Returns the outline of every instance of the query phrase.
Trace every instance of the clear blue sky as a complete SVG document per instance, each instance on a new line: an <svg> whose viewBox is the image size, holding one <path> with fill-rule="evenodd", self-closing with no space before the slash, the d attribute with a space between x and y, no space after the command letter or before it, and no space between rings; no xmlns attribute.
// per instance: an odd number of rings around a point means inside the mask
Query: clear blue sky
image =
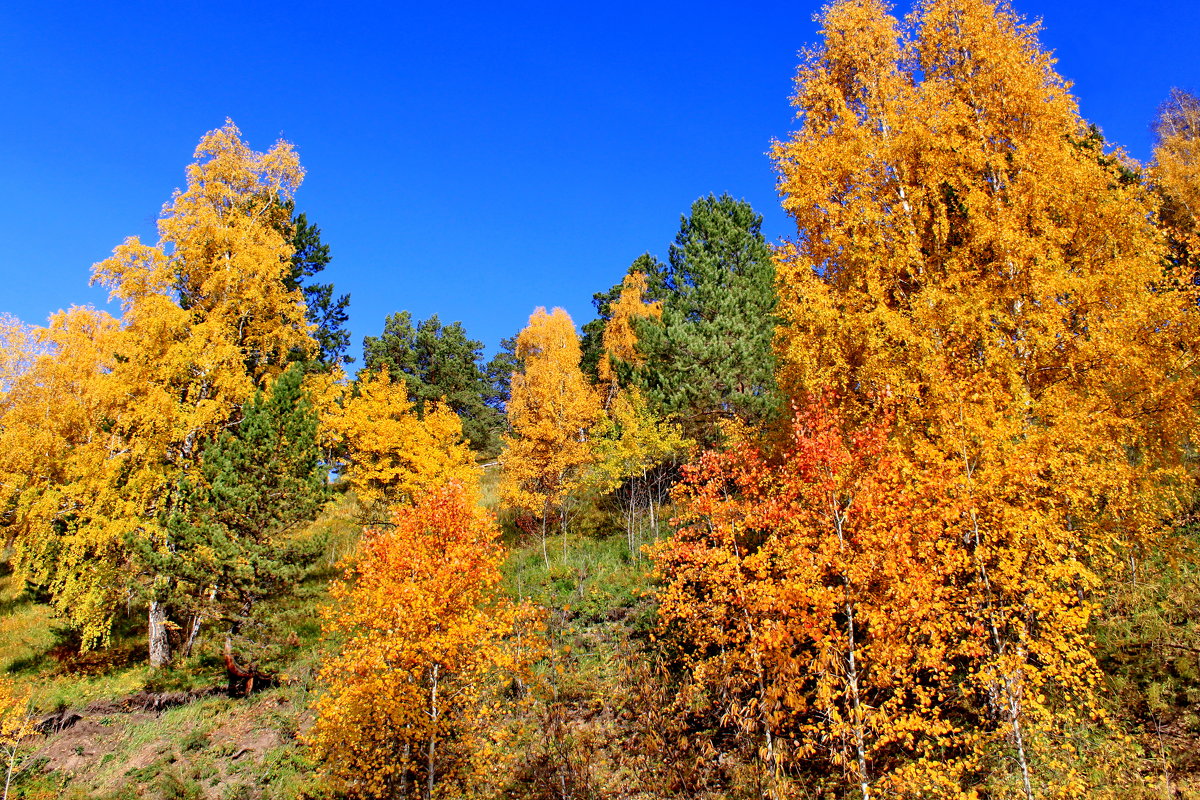
<svg viewBox="0 0 1200 800"><path fill-rule="evenodd" d="M198 138L231 116L256 150L282 137L294 142L309 173L296 202L321 229L334 257L325 277L351 296L352 354L359 356L362 335L378 333L388 312L404 309L462 323L490 349L523 326L535 305L563 305L580 325L592 317L591 294L617 282L632 259L647 250L664 257L681 215L698 195L726 192L747 199L765 216L768 239L788 235L788 220L779 209L767 148L794 127L788 98L799 49L814 41L816 2L564 3L495 2L350 4L180 0L130 3L0 3L0 211L0 308L33 323L70 304L105 304L104 292L88 286L89 270L129 234L155 240L154 219L182 176ZM1200 1L1074 2L1016 0L1017 11L1044 20L1043 43L1058 54L1060 72L1074 82L1084 115L1140 160L1150 157L1150 121L1172 85L1200 91Z"/></svg>

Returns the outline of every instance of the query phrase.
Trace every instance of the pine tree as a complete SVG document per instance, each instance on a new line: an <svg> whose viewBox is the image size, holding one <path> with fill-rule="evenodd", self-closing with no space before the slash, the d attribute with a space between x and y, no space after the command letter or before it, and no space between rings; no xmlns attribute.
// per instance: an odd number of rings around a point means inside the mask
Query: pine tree
<svg viewBox="0 0 1200 800"><path fill-rule="evenodd" d="M268 393L260 390L245 404L241 421L205 447L199 471L180 480L179 501L164 522L166 537L161 547L143 550L143 556L157 574L171 577L174 592L164 599L191 612L183 654L189 652L205 618L223 623L226 631L226 651L234 691L238 672L253 674L263 671L272 645L277 645L260 614L262 602L288 594L318 554L321 542L294 536L296 525L312 519L328 496L325 470L319 458L317 413L302 387L302 369L294 366L274 380ZM234 652L244 661L239 671Z"/></svg>
<svg viewBox="0 0 1200 800"><path fill-rule="evenodd" d="M501 413L489 400L492 394L492 382L481 365L483 346L481 342L469 339L460 321L443 326L436 314L414 326L409 312L403 311L388 316L381 337L364 337L364 368L371 371L386 368L393 380L403 380L407 385L409 398L414 402L418 415L423 415L427 406L435 402L445 402L462 420L464 432L476 452L496 453L503 422Z"/></svg>
<svg viewBox="0 0 1200 800"><path fill-rule="evenodd" d="M774 269L770 249L761 233L762 218L745 202L711 195L697 200L682 221L665 266L652 260L643 262L649 279L647 300L662 300L662 320L644 319L637 323L638 349L647 360L633 371L633 378L662 415L678 417L689 437L707 445L719 440L717 421L734 418L761 425L777 410L772 343L775 321Z"/></svg>
<svg viewBox="0 0 1200 800"><path fill-rule="evenodd" d="M322 272L331 261L330 246L322 242L320 228L308 222L306 213L295 213L294 201L288 200L283 204L289 216L291 243L294 250L291 260L291 270L284 283L290 289L298 289L303 293L307 319L315 328L312 334L317 346L309 367L327 371L352 362L353 358L344 354L350 343L350 332L344 328L349 320L348 310L351 295L343 294L334 299L334 284L310 283L306 281ZM309 360L305 352L298 350L292 354L293 360Z"/></svg>

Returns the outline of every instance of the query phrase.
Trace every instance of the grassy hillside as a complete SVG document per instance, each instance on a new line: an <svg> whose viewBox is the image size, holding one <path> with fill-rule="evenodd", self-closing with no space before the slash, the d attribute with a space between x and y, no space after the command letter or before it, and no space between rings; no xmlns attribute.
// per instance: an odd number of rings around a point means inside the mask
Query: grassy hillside
<svg viewBox="0 0 1200 800"><path fill-rule="evenodd" d="M359 531L359 510L351 497L341 497L299 536L326 536L326 552L291 596L271 610L275 626L288 632L279 684L241 700L226 696L220 631L205 631L192 657L159 674L146 667L145 625L140 613L122 619L108 649L80 654L77 641L5 566L0 583L0 668L33 691L32 717L47 730L25 741L25 759L9 796L27 798L260 798L264 800L324 796L315 770L297 736L310 722L312 700L323 655L319 613L340 560L353 552ZM622 715L632 643L644 639L652 617L645 557L631 555L623 535L595 535L609 521L597 514L589 530L551 539L549 569L543 561L541 543L509 527L504 534L511 552L504 566L504 591L544 607L553 655L542 670L543 681L532 702L513 705L507 727L515 737L494 778L508 796L547 796L547 781L576 786L581 796L639 795L636 775L625 769L621 731L630 718ZM484 486L485 502L494 506L494 472L488 472Z"/></svg>

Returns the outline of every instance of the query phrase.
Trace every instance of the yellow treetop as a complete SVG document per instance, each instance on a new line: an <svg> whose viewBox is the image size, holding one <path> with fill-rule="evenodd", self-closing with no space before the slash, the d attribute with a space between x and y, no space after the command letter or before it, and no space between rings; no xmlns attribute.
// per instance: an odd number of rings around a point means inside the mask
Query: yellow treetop
<svg viewBox="0 0 1200 800"><path fill-rule="evenodd" d="M1161 217L1175 252L1175 258L1182 269L1178 279L1189 283L1200 266L1200 97L1174 88L1161 110L1156 126L1157 142L1154 153L1153 178L1163 196Z"/></svg>
<svg viewBox="0 0 1200 800"><path fill-rule="evenodd" d="M620 296L610 307L611 317L605 326L602 339L604 353L598 364L598 376L601 384L609 386L607 401L611 401L617 381L615 362L621 362L636 365L644 363L645 359L637 349L638 340L633 324L634 318L647 318L662 319L662 301L647 302L645 298L647 290L647 276L639 270L624 277Z"/></svg>
<svg viewBox="0 0 1200 800"><path fill-rule="evenodd" d="M563 499L576 488L582 468L593 459L587 432L601 414L599 399L581 371L579 339L570 316L560 307L549 313L538 307L518 336L516 354L522 370L513 376L507 412L512 434L504 436L505 450L502 461L501 499L506 506L523 509L544 518L560 507Z"/></svg>
<svg viewBox="0 0 1200 800"><path fill-rule="evenodd" d="M416 500L427 492L448 482L455 482L477 494L479 470L463 436L460 418L442 402L429 404L420 418L408 397L406 385L402 380L392 381L386 369L362 374L356 384L350 385L332 378L319 378L326 384L316 392L321 410L321 435L327 447L345 448L346 477L366 507L375 507Z"/></svg>
<svg viewBox="0 0 1200 800"><path fill-rule="evenodd" d="M974 601L961 609L974 656L965 667L964 690L994 714L974 753L984 760L1012 752L1013 779L1025 796L1067 790L1081 778L1068 763L1065 729L1095 697L1096 670L1088 633L1091 592L1124 563L1117 556L1155 543L1189 483L1185 455L1195 440L1197 379L1194 368L1197 317L1192 288L1162 292L1165 251L1153 223L1154 201L1080 117L1076 104L1036 35L1006 4L985 0L922 0L902 26L879 0L840 0L827 8L822 19L823 47L807 52L795 82L801 129L773 148L785 207L797 223L797 236L778 256L780 382L798 402L834 387L840 412L849 420L869 421L883 402L896 409L895 438L917 471L949 474L943 503L955 512L940 546L961 548L963 570L945 579Z"/></svg>

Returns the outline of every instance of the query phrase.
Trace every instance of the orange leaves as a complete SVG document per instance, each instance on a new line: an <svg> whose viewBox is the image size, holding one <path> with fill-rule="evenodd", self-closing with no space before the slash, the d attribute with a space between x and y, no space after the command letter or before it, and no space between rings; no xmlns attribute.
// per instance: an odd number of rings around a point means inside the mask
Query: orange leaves
<svg viewBox="0 0 1200 800"><path fill-rule="evenodd" d="M681 508L676 536L650 549L662 587L660 613L664 632L682 640L693 682L728 700L721 714L761 741L760 753L774 772L824 751L864 785L895 764L901 751L945 745L948 682L938 667L952 657L957 615L939 579L949 568L936 544L940 534L932 475L923 486L911 482L888 439L888 419L855 429L822 400L796 414L791 444L775 459L755 449L707 454L687 469L676 495ZM827 741L843 743L829 752Z"/></svg>
<svg viewBox="0 0 1200 800"><path fill-rule="evenodd" d="M519 615L511 604L494 598L503 554L494 522L462 487L452 484L427 494L414 505L394 506L389 526L365 532L358 555L346 565L346 582L334 585L335 606L327 618L326 630L342 640L341 651L320 673L327 690L317 702L318 719L306 738L341 787L355 797L408 796L407 787L459 780L474 746L474 723L488 679L498 668L520 668L504 651L502 639L513 631Z"/></svg>

